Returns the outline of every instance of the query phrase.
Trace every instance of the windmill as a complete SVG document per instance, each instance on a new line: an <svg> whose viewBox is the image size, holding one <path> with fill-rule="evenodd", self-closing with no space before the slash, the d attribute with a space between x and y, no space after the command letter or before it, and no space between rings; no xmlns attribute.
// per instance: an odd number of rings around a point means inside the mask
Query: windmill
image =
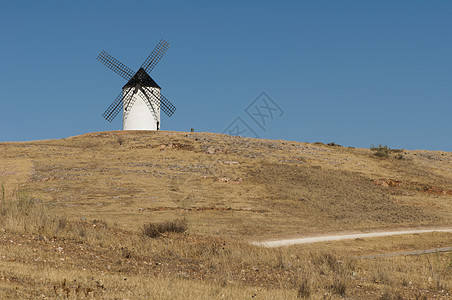
<svg viewBox="0 0 452 300"><path fill-rule="evenodd" d="M123 111L123 130L160 130L160 109L170 117L171 117L176 109L174 105L162 94L160 86L147 74L152 71L167 50L170 44L162 39L160 41L151 53L146 59L136 73L106 52L102 51L97 58L100 62L128 81L123 87L122 90L110 106L106 110L103 114L103 117L110 122L116 117L121 110Z"/></svg>

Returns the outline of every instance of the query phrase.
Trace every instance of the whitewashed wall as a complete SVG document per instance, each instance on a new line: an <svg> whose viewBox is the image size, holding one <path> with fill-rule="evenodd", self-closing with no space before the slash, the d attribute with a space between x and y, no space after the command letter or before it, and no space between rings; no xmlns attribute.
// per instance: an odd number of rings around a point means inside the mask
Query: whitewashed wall
<svg viewBox="0 0 452 300"><path fill-rule="evenodd" d="M151 101L152 109L149 109L148 105L144 101L138 94L139 92L144 98L147 95L143 95L141 91L138 91L133 97L134 104L129 109L128 115L127 113L126 115L125 106L123 106L123 130L158 130L158 124L160 124L160 110L156 104ZM150 88L160 101L160 89L151 87L148 87L149 90ZM123 90L124 95L128 91L129 87Z"/></svg>

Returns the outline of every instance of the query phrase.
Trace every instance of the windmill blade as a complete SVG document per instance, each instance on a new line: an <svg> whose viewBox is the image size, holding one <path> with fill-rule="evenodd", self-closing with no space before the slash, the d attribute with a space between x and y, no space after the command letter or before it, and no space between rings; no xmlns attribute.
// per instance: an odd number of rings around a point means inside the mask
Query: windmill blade
<svg viewBox="0 0 452 300"><path fill-rule="evenodd" d="M145 99L145 103L149 106L151 104L147 101L151 101L156 105L159 110L160 108L160 101L157 96L153 93L154 92L146 87L142 87L141 92L146 96L141 98Z"/></svg>
<svg viewBox="0 0 452 300"><path fill-rule="evenodd" d="M122 77L127 80L130 80L133 76L135 72L117 60L105 51L104 50L98 55L97 59L109 68Z"/></svg>
<svg viewBox="0 0 452 300"><path fill-rule="evenodd" d="M161 98L160 101L162 105L163 103L162 110L169 116L167 117L171 117L174 113L176 109L176 107L162 94L160 94Z"/></svg>
<svg viewBox="0 0 452 300"><path fill-rule="evenodd" d="M132 93L129 95L128 99L125 99L124 104L123 106L125 111L130 111L132 107L136 100L136 99L137 98L132 96L137 93L138 90L136 88L132 88L134 89ZM130 89L129 92L131 91Z"/></svg>
<svg viewBox="0 0 452 300"><path fill-rule="evenodd" d="M123 101L125 98L127 102L131 102L130 101L129 97L134 94L129 92L133 89L129 89L127 93L125 95L121 90L121 92L116 98L113 103L109 106L103 114L102 116L108 121L111 122L117 115L121 109Z"/></svg>
<svg viewBox="0 0 452 300"><path fill-rule="evenodd" d="M161 92L160 95L160 100L154 93L152 90L146 87L143 87L146 92L147 92L146 95L166 114L170 117L174 114L176 108Z"/></svg>
<svg viewBox="0 0 452 300"><path fill-rule="evenodd" d="M135 89L133 93L130 96L127 102L125 103L124 108L124 112L123 119L126 120L128 115L130 112L137 98L138 97L133 97L133 96L137 90Z"/></svg>
<svg viewBox="0 0 452 300"><path fill-rule="evenodd" d="M169 47L169 43L162 39L160 41L151 53L144 62L141 67L147 72L151 72L156 65L160 60Z"/></svg>

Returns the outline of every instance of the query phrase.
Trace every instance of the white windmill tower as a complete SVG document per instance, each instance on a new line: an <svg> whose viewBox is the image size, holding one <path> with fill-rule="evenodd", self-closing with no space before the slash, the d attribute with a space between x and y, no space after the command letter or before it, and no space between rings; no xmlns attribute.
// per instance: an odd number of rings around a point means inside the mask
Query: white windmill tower
<svg viewBox="0 0 452 300"><path fill-rule="evenodd" d="M123 110L123 130L160 130L160 110L163 110L170 118L176 109L161 93L161 87L147 74L154 68L170 45L162 39L135 74L132 70L104 51L99 54L97 59L128 81L121 92L103 114L104 118L110 122L115 118L121 109Z"/></svg>

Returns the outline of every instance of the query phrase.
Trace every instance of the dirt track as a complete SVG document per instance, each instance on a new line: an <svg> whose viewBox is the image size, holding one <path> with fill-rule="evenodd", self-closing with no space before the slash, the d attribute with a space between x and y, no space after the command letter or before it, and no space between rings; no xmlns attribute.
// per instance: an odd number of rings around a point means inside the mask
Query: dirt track
<svg viewBox="0 0 452 300"><path fill-rule="evenodd" d="M261 246L271 248L285 246L304 244L313 243L342 240L362 238L367 238L388 236L395 235L414 234L434 232L452 232L452 228L438 228L434 229L430 229L408 230L392 231L378 232L360 233L354 234L342 234L326 236L307 237L303 238L289 239L268 241L256 242L252 242L253 245Z"/></svg>

